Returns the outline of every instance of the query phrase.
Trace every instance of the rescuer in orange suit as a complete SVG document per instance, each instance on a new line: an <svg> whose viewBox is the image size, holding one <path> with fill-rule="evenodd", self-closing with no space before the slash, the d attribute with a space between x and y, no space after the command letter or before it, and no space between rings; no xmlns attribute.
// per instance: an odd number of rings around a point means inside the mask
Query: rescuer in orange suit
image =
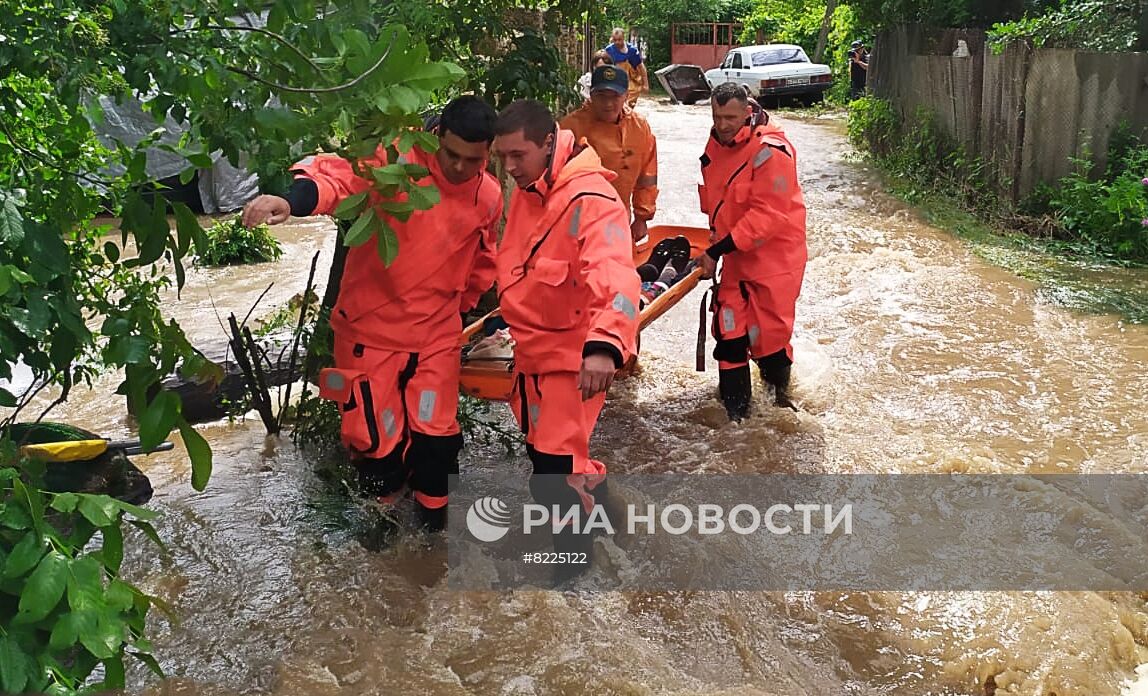
<svg viewBox="0 0 1148 696"><path fill-rule="evenodd" d="M719 393L731 419L738 420L748 415L752 392L749 359L758 363L765 384L773 389L775 405L795 409L789 394L792 359L791 343L796 306L807 258L806 235L806 210L797 177L795 149L781 129L769 123L767 114L735 82L718 85L711 94L713 128L701 160L702 184L699 188L701 208L708 215L713 243L699 258L705 276L713 277L719 259L724 259L720 282L714 297L712 330L717 342L713 357L719 362Z"/></svg>
<svg viewBox="0 0 1148 696"><path fill-rule="evenodd" d="M535 475L561 474L566 476L560 490L532 475L531 493L542 505L591 503L593 490L605 479L605 465L589 457L589 440L615 373L634 352L638 323L639 279L633 264L627 212L594 150L558 127L548 107L534 100L518 100L502 110L496 123L493 151L516 182L497 259L500 308L516 342L514 387L510 405L524 435Z"/></svg>
<svg viewBox="0 0 1148 696"><path fill-rule="evenodd" d="M362 492L388 503L399 496L408 480L424 522L433 529L445 523L448 475L458 473L457 457L463 442L457 418L461 314L473 308L495 279L494 256L503 198L498 182L485 171L497 113L479 98L463 95L446 105L436 130L440 148L432 155L414 146L396 162L422 166L430 172L417 183L437 187L441 201L428 210L415 211L406 222L387 218L398 238L398 256L388 268L379 258L375 238L349 250L337 300L331 316L335 368L322 371L321 394L340 401L342 415L341 438L354 457ZM317 156L294 167L296 177L286 197L260 195L246 206L242 218L245 225L282 223L289 216L330 215L345 198L368 190L372 205L386 202L372 187L368 168L387 165L386 149L380 146L374 158L361 162L358 174L348 161L335 156Z"/></svg>
<svg viewBox="0 0 1148 696"><path fill-rule="evenodd" d="M598 154L604 167L616 174L613 184L632 219L629 227L632 239L636 243L647 235L647 222L655 216L657 194L657 155L656 140L646 119L625 105L629 82L626 72L612 64L594 69L590 82L590 98L581 108L565 117L561 122L561 127L572 131L577 139L584 138Z"/></svg>

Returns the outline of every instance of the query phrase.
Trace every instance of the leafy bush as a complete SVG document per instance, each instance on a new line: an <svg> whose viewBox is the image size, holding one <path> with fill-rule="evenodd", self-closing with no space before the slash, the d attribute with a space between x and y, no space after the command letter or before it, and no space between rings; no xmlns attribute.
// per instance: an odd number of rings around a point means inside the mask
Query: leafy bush
<svg viewBox="0 0 1148 696"><path fill-rule="evenodd" d="M1131 145L1126 137L1116 137L1110 150L1107 171L1099 178L1089 177L1094 164L1088 159L1075 159L1075 171L1063 178L1049 196L1049 207L1059 223L1074 239L1095 255L1125 261L1148 261L1148 180L1148 146L1138 143Z"/></svg>
<svg viewBox="0 0 1148 696"><path fill-rule="evenodd" d="M850 103L847 130L850 143L859 150L867 150L876 157L883 157L889 155L899 141L901 126L900 118L889 101L870 96L865 96Z"/></svg>
<svg viewBox="0 0 1148 696"><path fill-rule="evenodd" d="M54 695L98 692L125 687L125 657L131 657L163 676L144 635L146 616L155 599L118 577L124 550L123 522L125 518L158 544L159 538L148 522L156 513L101 495L43 492L30 480L37 477L13 468L0 468L0 647L0 690L4 693L44 693ZM100 665L103 678L96 683L86 683Z"/></svg>
<svg viewBox="0 0 1148 696"><path fill-rule="evenodd" d="M1061 5L1044 14L1029 16L1009 22L994 24L989 32L989 40L995 50L1012 41L1025 40L1037 47L1073 48L1097 51L1129 51L1135 47L1137 35L1136 26L1140 10L1135 0L1082 0Z"/></svg>
<svg viewBox="0 0 1148 696"><path fill-rule="evenodd" d="M278 241L270 232L266 223L249 229L243 225L240 218L236 217L230 220L218 222L207 231L208 244L206 249L198 258L200 264L213 266L240 265L277 260L282 254L282 248Z"/></svg>
<svg viewBox="0 0 1148 696"><path fill-rule="evenodd" d="M910 199L924 192L943 193L985 217L995 217L1013 227L1020 227L1037 236L1060 237L1062 246L1088 255L1114 261L1148 263L1148 146L1124 127L1111 138L1107 168L1101 177L1094 176L1094 164L1089 156L1074 160L1075 170L1054 185L1042 184L1021 208L1027 217L1018 214L1002 201L988 181L983 162L968 155L940 130L933 115L921 109L908 119L902 119L889 102L870 96L851 102L848 129L849 139L856 148L866 150L879 166L910 185L905 192Z"/></svg>
<svg viewBox="0 0 1148 696"><path fill-rule="evenodd" d="M511 49L503 55L499 61L489 66L485 76L485 98L497 108L503 108L515 99L528 98L544 101L554 110L559 113L582 102L574 86L577 76L556 49L554 37L527 27L514 40Z"/></svg>

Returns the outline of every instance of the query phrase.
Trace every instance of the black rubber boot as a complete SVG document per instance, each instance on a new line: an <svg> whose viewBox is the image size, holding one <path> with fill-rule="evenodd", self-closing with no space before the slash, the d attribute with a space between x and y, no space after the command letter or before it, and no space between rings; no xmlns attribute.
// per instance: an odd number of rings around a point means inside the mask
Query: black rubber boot
<svg viewBox="0 0 1148 696"><path fill-rule="evenodd" d="M384 499L389 498L402 491L408 476L408 472L402 454L402 450L405 443L401 443L392 452L382 458L364 458L354 461L358 476L359 493L364 497Z"/></svg>
<svg viewBox="0 0 1148 696"><path fill-rule="evenodd" d="M789 392L791 377L792 362L784 350L757 360L764 382L773 387L775 396L774 401L775 407L788 408L798 412L797 406L791 401Z"/></svg>
<svg viewBox="0 0 1148 696"><path fill-rule="evenodd" d="M731 421L739 421L748 416L752 395L752 385L749 365L736 368L719 370L719 394Z"/></svg>
<svg viewBox="0 0 1148 696"><path fill-rule="evenodd" d="M431 533L435 533L443 531L447 527L448 506L444 506L437 508L428 508L418 503L416 507L418 511L419 522L423 529Z"/></svg>

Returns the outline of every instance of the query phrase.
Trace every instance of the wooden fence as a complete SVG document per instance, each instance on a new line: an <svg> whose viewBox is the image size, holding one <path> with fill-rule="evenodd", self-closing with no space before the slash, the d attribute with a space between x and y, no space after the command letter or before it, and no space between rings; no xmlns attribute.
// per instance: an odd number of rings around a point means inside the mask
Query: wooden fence
<svg viewBox="0 0 1148 696"><path fill-rule="evenodd" d="M931 30L914 24L887 29L877 36L871 60L870 89L876 96L890 100L903 115L912 116L920 107L934 113L940 127L969 153L989 163L988 173L1003 194L1016 201L1031 193L1040 182L1055 182L1072 170L1074 157L1092 160L1095 173L1104 170L1110 138L1122 122L1141 135L1148 133L1148 54L1124 53L1098 53L1058 49L1033 49L1022 43L1012 43L999 52L987 44L984 32L957 29Z"/></svg>

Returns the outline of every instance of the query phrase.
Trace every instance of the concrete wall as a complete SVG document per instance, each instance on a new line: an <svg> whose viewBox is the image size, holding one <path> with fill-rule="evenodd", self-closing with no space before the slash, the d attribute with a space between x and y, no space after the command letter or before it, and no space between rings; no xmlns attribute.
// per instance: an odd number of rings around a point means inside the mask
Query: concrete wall
<svg viewBox="0 0 1148 696"><path fill-rule="evenodd" d="M1123 120L1142 134L1148 131L1148 54L1102 54L1059 49L1031 49L1021 43L1009 45L999 56L986 46L983 33L958 30L930 30L913 24L882 31L875 44L870 87L876 95L890 100L907 117L923 106L935 114L940 127L969 153L990 163L988 173L1003 194L1016 201L1032 192L1040 182L1055 182L1073 169L1073 157L1092 160L1094 174L1104 170L1110 137ZM958 40L966 41L970 56L955 58L952 54Z"/></svg>

